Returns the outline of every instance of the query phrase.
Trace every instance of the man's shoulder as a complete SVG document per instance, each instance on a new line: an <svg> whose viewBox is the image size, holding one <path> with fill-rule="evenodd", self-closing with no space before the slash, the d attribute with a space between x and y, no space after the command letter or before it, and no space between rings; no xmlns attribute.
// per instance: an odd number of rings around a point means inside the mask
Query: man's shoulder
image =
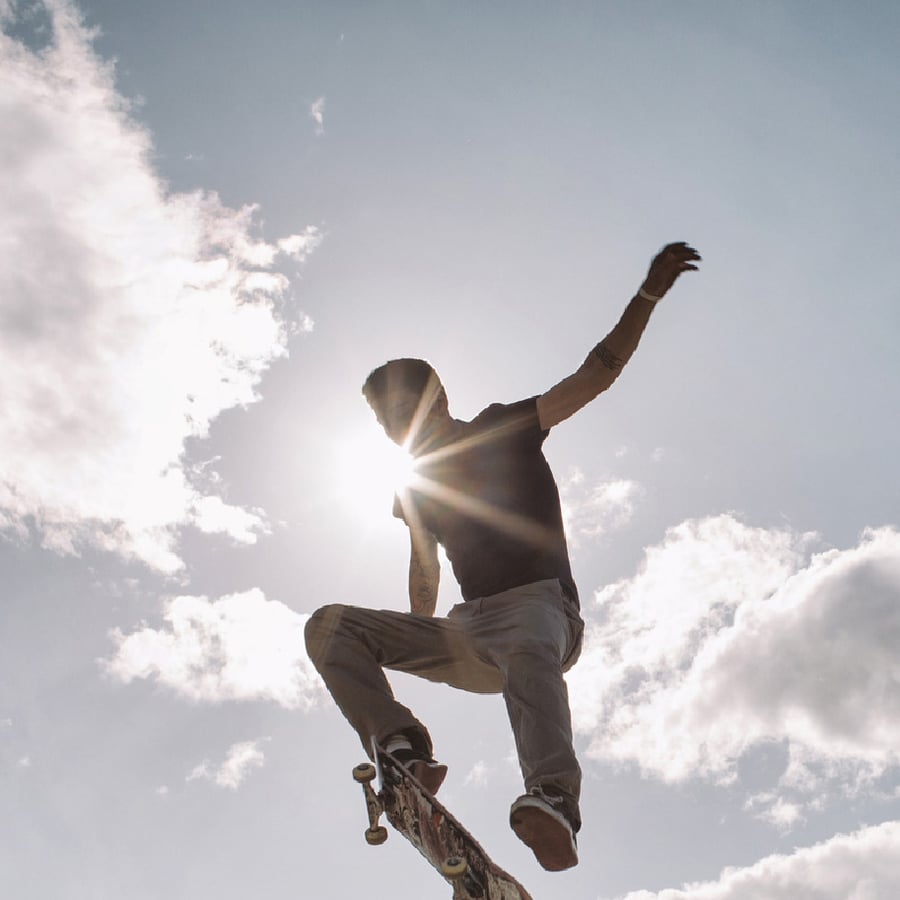
<svg viewBox="0 0 900 900"><path fill-rule="evenodd" d="M530 434L540 441L546 436L547 432L541 429L537 409L537 396L511 403L494 403L486 407L473 419L464 425L465 430L470 435L490 431L497 437L507 437L512 438Z"/></svg>
<svg viewBox="0 0 900 900"><path fill-rule="evenodd" d="M537 396L510 403L495 402L484 408L467 425L473 425L509 420L514 421L526 421L530 418L537 419Z"/></svg>

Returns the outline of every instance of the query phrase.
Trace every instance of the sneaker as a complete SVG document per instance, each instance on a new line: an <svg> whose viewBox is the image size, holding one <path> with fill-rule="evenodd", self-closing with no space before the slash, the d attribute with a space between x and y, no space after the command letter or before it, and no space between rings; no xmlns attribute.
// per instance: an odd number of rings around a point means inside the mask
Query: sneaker
<svg viewBox="0 0 900 900"><path fill-rule="evenodd" d="M414 749L398 749L391 755L417 781L431 794L435 795L441 786L447 774L448 767Z"/></svg>
<svg viewBox="0 0 900 900"><path fill-rule="evenodd" d="M566 802L562 797L545 793L539 786L513 802L510 813L510 825L518 837L532 850L541 866L548 871L562 871L578 864L577 844L573 827L565 808Z"/></svg>

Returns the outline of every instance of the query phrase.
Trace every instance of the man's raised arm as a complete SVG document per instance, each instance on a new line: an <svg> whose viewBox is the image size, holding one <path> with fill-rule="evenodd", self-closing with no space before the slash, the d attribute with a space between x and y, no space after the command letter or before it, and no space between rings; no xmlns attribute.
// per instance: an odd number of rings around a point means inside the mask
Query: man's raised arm
<svg viewBox="0 0 900 900"><path fill-rule="evenodd" d="M538 398L537 409L541 428L547 430L570 416L611 386L636 349L655 305L671 287L682 272L698 269L695 263L702 259L695 250L683 241L666 245L653 260L643 284L626 308L620 320L605 338L593 348L580 368Z"/></svg>

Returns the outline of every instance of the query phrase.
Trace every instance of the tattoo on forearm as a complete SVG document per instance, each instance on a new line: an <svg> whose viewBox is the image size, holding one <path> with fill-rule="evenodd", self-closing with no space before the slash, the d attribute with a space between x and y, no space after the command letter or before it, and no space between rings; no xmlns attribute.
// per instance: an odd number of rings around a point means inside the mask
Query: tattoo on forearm
<svg viewBox="0 0 900 900"><path fill-rule="evenodd" d="M433 613L434 605L434 599L429 591L421 590L413 599L411 605L413 612L419 615L429 616Z"/></svg>
<svg viewBox="0 0 900 900"><path fill-rule="evenodd" d="M593 352L604 366L612 371L618 372L623 368L625 361L610 351L606 346L604 341L601 341L593 348Z"/></svg>
<svg viewBox="0 0 900 900"><path fill-rule="evenodd" d="M434 592L427 583L419 583L411 596L411 605L413 612L422 615L432 615L435 605L435 599Z"/></svg>
<svg viewBox="0 0 900 900"><path fill-rule="evenodd" d="M410 599L413 612L422 615L432 615L435 606L436 592L434 585L433 574L428 572L417 557L413 557L410 568Z"/></svg>

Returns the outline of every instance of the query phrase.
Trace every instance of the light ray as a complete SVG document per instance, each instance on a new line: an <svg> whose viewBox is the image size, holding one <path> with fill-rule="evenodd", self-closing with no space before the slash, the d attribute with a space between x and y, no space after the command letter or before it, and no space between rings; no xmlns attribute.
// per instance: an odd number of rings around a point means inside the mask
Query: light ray
<svg viewBox="0 0 900 900"><path fill-rule="evenodd" d="M417 463L424 466L450 458L461 453L466 452L488 442L500 439L517 430L521 430L530 417L524 415L520 417L495 425L490 428L451 442L435 449L417 455Z"/></svg>
<svg viewBox="0 0 900 900"><path fill-rule="evenodd" d="M497 529L528 544L538 547L546 547L554 538L553 531L524 516L500 508L480 498L474 497L430 479L418 472L414 472L410 487L422 493L435 498L473 519L488 524ZM411 515L418 520L414 505L405 501L405 491L398 494L405 516Z"/></svg>
<svg viewBox="0 0 900 900"><path fill-rule="evenodd" d="M555 533L550 529L525 516L498 507L484 500L438 482L422 474L431 465L469 451L489 442L499 440L524 427L531 417L525 414L474 434L458 439L431 450L415 454L415 465L409 487L434 498L473 519L491 526L527 544L537 547L545 547L555 540ZM429 413L441 389L433 379L419 401L404 446L414 446L419 443L427 447L428 433L421 434ZM421 524L413 503L403 501L405 492L397 492L405 517L415 520L409 524Z"/></svg>
<svg viewBox="0 0 900 900"><path fill-rule="evenodd" d="M410 453L415 447L428 439L428 434L425 426L432 410L439 397L443 394L443 389L438 379L432 375L420 397L409 425L407 436L403 442L403 448Z"/></svg>

